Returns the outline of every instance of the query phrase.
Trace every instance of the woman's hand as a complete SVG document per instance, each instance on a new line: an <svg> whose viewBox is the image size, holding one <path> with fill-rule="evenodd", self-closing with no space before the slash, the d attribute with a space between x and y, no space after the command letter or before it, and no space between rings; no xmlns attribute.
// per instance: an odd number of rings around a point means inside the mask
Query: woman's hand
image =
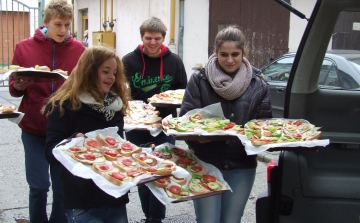
<svg viewBox="0 0 360 223"><path fill-rule="evenodd" d="M77 132L76 137L84 137L84 134L80 133L78 133Z"/></svg>
<svg viewBox="0 0 360 223"><path fill-rule="evenodd" d="M15 89L15 90L20 91L21 91L25 90L28 86L29 84L33 83L33 80L31 79L26 79L18 77L15 77L14 80L14 85L13 85Z"/></svg>

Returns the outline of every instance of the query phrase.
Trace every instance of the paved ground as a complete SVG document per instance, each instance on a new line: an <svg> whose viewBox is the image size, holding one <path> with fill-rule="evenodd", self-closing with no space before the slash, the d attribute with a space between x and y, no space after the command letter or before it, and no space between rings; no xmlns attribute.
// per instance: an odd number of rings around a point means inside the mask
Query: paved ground
<svg viewBox="0 0 360 223"><path fill-rule="evenodd" d="M5 118L0 121L0 137L1 135L0 147L0 222L8 223L19 222L26 222L19 220L28 218L28 188L25 177L24 158L24 152L20 137L21 132L18 126ZM270 153L266 152L258 155L258 165L255 183L248 201L242 221L244 223L252 223L256 222L255 217L255 203L257 195L266 189L266 164L269 160L276 159L278 154L277 152ZM196 222L193 204L190 200L185 202L167 205L167 209L165 223L176 222ZM130 202L127 206L128 216L130 223L140 222L144 217L137 192L137 188L133 188L130 193ZM13 104L19 107L20 99L14 98L9 95L7 88L0 88L0 103L5 104ZM48 201L48 213L51 209L52 199L52 195L50 190ZM187 148L186 144L182 141L177 141L176 145L182 148Z"/></svg>

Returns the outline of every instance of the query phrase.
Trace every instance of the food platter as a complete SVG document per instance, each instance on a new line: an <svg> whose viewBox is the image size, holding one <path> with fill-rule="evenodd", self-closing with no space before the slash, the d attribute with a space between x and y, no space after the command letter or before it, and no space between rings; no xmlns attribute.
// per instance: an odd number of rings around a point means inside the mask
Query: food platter
<svg viewBox="0 0 360 223"><path fill-rule="evenodd" d="M150 102L152 106L157 107L162 107L175 108L179 108L181 107L181 103L174 103L158 102Z"/></svg>
<svg viewBox="0 0 360 223"><path fill-rule="evenodd" d="M10 76L22 78L25 78L33 80L35 82L45 82L53 80L53 79L58 80L66 80L67 78L68 77L59 73L46 71L25 70L19 70L11 73Z"/></svg>
<svg viewBox="0 0 360 223"><path fill-rule="evenodd" d="M19 117L22 113L21 112L17 112L5 113L0 112L0 119L13 118Z"/></svg>
<svg viewBox="0 0 360 223"><path fill-rule="evenodd" d="M220 191L213 191L208 193L192 196L191 196L184 198L175 200L170 203L176 203L183 202L185 201L198 199L207 197L216 195L225 193L226 192L231 190L222 190Z"/></svg>
<svg viewBox="0 0 360 223"><path fill-rule="evenodd" d="M205 141L209 140L214 141L225 141L229 140L232 141L239 140L238 136L234 135L189 135L191 134L187 135L183 134L184 135L175 135L172 137L176 140L185 140L192 141L196 140L201 141Z"/></svg>

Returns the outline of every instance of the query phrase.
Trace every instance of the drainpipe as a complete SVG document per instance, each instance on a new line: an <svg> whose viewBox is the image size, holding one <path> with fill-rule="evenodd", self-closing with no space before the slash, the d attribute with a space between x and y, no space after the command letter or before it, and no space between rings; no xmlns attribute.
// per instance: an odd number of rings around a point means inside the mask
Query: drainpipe
<svg viewBox="0 0 360 223"><path fill-rule="evenodd" d="M71 25L72 23L71 32L72 30L72 35L75 39L77 34L74 30L74 14L73 16L72 21ZM71 1L73 8L74 11L74 0L72 0L72 3Z"/></svg>
<svg viewBox="0 0 360 223"><path fill-rule="evenodd" d="M168 46L171 52L176 53L177 53L176 49L175 38L175 4L176 4L175 0L171 0L171 10L170 27L170 41L169 46Z"/></svg>
<svg viewBox="0 0 360 223"><path fill-rule="evenodd" d="M179 14L180 20L179 18L179 23L178 44L178 54L181 59L183 59L183 47L184 29L184 8L185 0L180 0L179 3L179 10L180 10Z"/></svg>

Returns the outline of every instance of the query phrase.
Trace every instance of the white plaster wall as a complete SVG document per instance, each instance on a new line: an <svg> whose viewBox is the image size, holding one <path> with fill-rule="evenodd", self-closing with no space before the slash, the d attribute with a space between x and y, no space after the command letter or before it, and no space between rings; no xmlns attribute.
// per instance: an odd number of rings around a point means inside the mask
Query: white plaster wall
<svg viewBox="0 0 360 223"><path fill-rule="evenodd" d="M302 37L308 22L307 21L306 19L302 19L296 15L292 13L290 13L290 17L289 38L289 52L296 52L300 43ZM306 18L310 18L311 14L316 2L316 0L291 0L291 4L294 8L303 13L306 17Z"/></svg>
<svg viewBox="0 0 360 223"><path fill-rule="evenodd" d="M143 21L151 16L155 16L159 18L164 22L168 29L164 44L168 46L170 34L170 10L171 2L167 0L113 0L113 19L116 19L113 30L116 34L116 52L121 57L134 50L141 42L139 27ZM78 39L81 40L80 32L81 22L81 14L79 10L88 8L89 44L90 47L92 44L92 32L104 31L102 26L104 14L104 0L101 1L101 13L100 10L100 0L74 0L75 15L74 30L78 32ZM107 18L111 19L111 0L107 0L106 21ZM101 28L100 25L100 12L101 14ZM108 26L106 30L111 30Z"/></svg>
<svg viewBox="0 0 360 223"><path fill-rule="evenodd" d="M183 60L188 78L189 79L193 72L192 68L197 64L200 63L204 64L208 58L208 46L209 24L209 0L195 0L190 1L185 1L184 18L184 27Z"/></svg>

